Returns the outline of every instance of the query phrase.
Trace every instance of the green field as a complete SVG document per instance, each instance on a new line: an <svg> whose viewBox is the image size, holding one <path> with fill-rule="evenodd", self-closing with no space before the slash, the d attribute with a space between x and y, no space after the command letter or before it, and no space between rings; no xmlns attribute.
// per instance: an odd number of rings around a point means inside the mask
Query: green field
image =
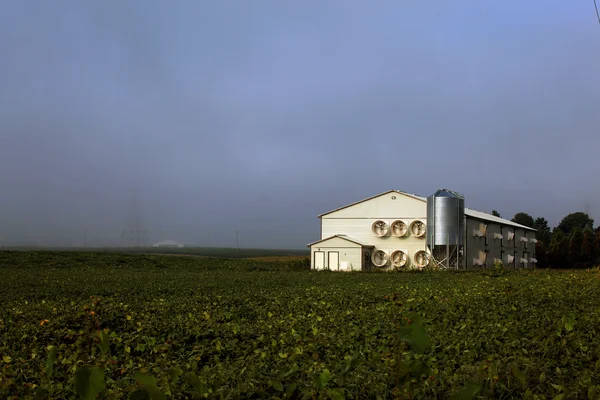
<svg viewBox="0 0 600 400"><path fill-rule="evenodd" d="M387 398L444 399L455 395L459 398L595 399L600 387L600 271L510 271L395 273L340 273L307 271L300 259L275 261L103 253L33 252L0 252L0 399L48 399L105 398L220 398L225 399L270 398L340 398L364 399Z"/></svg>
<svg viewBox="0 0 600 400"><path fill-rule="evenodd" d="M299 256L309 257L310 253L308 249L283 249L237 248L217 247L194 247L172 248L160 247L162 248L146 247L108 247L96 248L53 247L49 248L35 247L21 247L6 248L7 250L28 251L49 251L74 252L74 251L86 253L92 252L99 253L114 253L137 254L162 254L185 255L191 255L211 257L238 258L259 257L266 257Z"/></svg>

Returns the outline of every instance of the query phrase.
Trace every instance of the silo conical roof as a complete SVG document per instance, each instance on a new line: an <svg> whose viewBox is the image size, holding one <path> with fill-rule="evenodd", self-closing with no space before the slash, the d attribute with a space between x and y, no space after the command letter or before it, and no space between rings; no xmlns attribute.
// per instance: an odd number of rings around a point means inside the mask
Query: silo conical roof
<svg viewBox="0 0 600 400"><path fill-rule="evenodd" d="M440 197L454 197L462 199L464 199L464 196L456 192L446 189L438 189L433 196Z"/></svg>

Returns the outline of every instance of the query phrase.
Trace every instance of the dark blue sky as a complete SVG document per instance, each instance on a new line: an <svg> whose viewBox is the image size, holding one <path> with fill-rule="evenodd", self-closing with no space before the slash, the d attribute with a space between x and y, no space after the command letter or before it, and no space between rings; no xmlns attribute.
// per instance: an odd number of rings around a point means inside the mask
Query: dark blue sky
<svg viewBox="0 0 600 400"><path fill-rule="evenodd" d="M105 1L99 2L6 0L0 14L0 241L82 245L84 228L92 245L118 242L132 195L143 199L140 206L151 241L170 239L197 245L235 245L235 230L240 230L240 246L301 247L319 236L318 214L392 188L427 196L442 186L464 193L468 207L488 212L495 208L507 218L520 211L547 218L553 226L568 212L587 210L600 224L600 200L598 154L600 147L600 30L592 1L379 1L251 1Z"/></svg>

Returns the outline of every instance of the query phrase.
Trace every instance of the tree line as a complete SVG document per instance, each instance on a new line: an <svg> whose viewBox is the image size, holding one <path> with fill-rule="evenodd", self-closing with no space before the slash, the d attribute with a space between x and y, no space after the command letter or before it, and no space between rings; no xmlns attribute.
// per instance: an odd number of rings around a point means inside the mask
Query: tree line
<svg viewBox="0 0 600 400"><path fill-rule="evenodd" d="M594 228L594 221L587 213L581 212L570 213L563 218L557 226L551 229L546 219L542 217L534 218L525 212L519 212L510 220L516 223L536 229L536 238L538 242L536 246L536 256L539 267L562 268L587 268L600 265L600 226ZM500 213L493 209L492 214L499 217Z"/></svg>

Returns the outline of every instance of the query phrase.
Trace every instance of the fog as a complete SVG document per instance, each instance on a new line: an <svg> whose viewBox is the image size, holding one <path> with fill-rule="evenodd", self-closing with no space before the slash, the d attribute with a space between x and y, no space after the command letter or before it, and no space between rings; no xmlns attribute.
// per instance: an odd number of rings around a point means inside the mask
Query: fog
<svg viewBox="0 0 600 400"><path fill-rule="evenodd" d="M467 207L489 212L495 209L508 218L521 211L547 218L554 227L568 212L587 211L600 223L600 192L597 155L600 144L600 28L592 2L544 1L382 1L375 4L356 1L174 1L6 1L0 16L0 245L26 244L107 246L121 244L121 231L134 215L142 219L149 243L169 239L195 246L236 246L236 230L241 247L300 248L319 238L318 214L393 188L426 196L443 187L464 193Z"/></svg>

